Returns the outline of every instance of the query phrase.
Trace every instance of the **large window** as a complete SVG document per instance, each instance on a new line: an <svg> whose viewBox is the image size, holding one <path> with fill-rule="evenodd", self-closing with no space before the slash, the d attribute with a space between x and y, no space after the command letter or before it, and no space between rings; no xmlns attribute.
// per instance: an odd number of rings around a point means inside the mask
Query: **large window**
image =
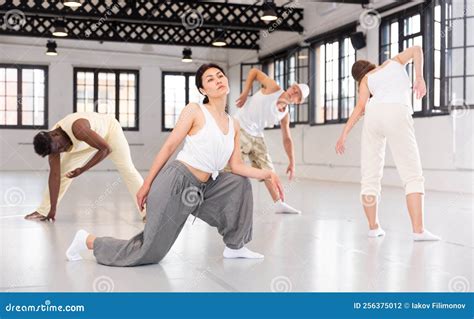
<svg viewBox="0 0 474 319"><path fill-rule="evenodd" d="M164 93L162 103L163 108L162 111L162 131L168 131L173 129L178 119L181 112L186 105L191 102L200 103L202 99L202 96L197 89L195 85L195 78L194 73L163 72L162 84Z"/></svg>
<svg viewBox="0 0 474 319"><path fill-rule="evenodd" d="M304 47L300 47L289 51L274 58L269 58L263 59L263 70L269 77L273 78L278 85L285 90L294 83L304 83L309 85L310 78L309 75L309 70L310 48ZM299 124L308 123L309 119L308 113L310 102L310 97L308 97L303 104L295 105L289 105L290 124Z"/></svg>
<svg viewBox="0 0 474 319"><path fill-rule="evenodd" d="M48 69L44 66L0 64L0 128L47 128L47 79Z"/></svg>
<svg viewBox="0 0 474 319"><path fill-rule="evenodd" d="M74 68L74 112L95 112L114 115L120 123L124 130L139 130L138 96L139 81L138 77L139 73L135 70L105 70L86 68Z"/></svg>
<svg viewBox="0 0 474 319"><path fill-rule="evenodd" d="M313 82L312 90L314 90L316 98L314 117L314 124L337 123L345 122L351 114L356 102L356 84L351 75L351 69L352 65L355 61L356 53L351 43L349 35L351 31L345 31L329 39L322 41L317 41L313 46L315 57L315 63L313 67L315 78Z"/></svg>
<svg viewBox="0 0 474 319"><path fill-rule="evenodd" d="M445 41L441 42L441 48L445 45L446 49L445 64L444 69L446 82L445 86L447 94L444 97L443 101L445 105L451 107L468 106L472 107L474 104L474 65L473 61L474 53L474 37L472 33L474 29L474 10L472 4L465 0L447 1L439 1L445 5L439 6L438 20L442 21L445 20L445 23L441 22L443 29L443 33L447 34Z"/></svg>
<svg viewBox="0 0 474 319"><path fill-rule="evenodd" d="M407 10L399 12L394 15L383 18L380 27L380 64L393 57L407 48L416 45L423 47L423 42L424 26L423 15L420 14L420 7L416 6ZM412 104L415 114L420 115L424 112L423 108L426 107L426 98L422 100L416 99L414 93L412 96ZM414 81L414 70L413 63L409 63L406 67L409 76L412 82Z"/></svg>

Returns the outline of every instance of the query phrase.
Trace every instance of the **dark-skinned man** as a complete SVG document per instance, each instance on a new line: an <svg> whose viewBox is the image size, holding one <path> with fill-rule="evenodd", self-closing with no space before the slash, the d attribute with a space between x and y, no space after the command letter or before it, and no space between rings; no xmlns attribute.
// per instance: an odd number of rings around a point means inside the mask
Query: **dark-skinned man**
<svg viewBox="0 0 474 319"><path fill-rule="evenodd" d="M39 156L48 157L50 169L48 183L40 206L32 213L24 217L29 220L55 220L58 205L71 184L73 178L77 177L96 165L108 157L112 160L131 194L134 204L136 194L143 183L143 178L133 164L128 143L119 122L111 115L88 112L74 113L66 116L53 126L52 130L39 132L34 138L33 142L35 151ZM144 220L146 212L142 212L136 207Z"/></svg>

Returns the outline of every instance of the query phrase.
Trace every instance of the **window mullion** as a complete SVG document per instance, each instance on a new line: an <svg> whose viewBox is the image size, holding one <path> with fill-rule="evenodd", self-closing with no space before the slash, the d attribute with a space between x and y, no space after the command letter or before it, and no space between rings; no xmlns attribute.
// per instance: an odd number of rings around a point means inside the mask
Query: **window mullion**
<svg viewBox="0 0 474 319"><path fill-rule="evenodd" d="M94 73L93 91L93 98L94 102L93 106L94 112L98 112L98 75L99 71L95 70Z"/></svg>
<svg viewBox="0 0 474 319"><path fill-rule="evenodd" d="M17 124L18 126L22 126L22 106L23 102L22 81L22 67L17 67Z"/></svg>
<svg viewBox="0 0 474 319"><path fill-rule="evenodd" d="M115 75L115 117L120 123L119 107L120 109L120 96L119 98L120 90L120 80L119 82L120 76L120 72L116 70ZM127 115L127 127L128 125L128 113ZM127 83L127 92L128 90L128 81ZM128 99L128 95L127 93L127 97ZM128 105L128 101L127 99L127 103Z"/></svg>

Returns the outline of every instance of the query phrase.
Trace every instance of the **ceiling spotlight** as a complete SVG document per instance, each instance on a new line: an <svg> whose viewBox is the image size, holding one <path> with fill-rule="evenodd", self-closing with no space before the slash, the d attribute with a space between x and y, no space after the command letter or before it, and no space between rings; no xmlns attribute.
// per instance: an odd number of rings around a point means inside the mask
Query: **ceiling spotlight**
<svg viewBox="0 0 474 319"><path fill-rule="evenodd" d="M68 35L66 23L64 20L56 20L54 23L53 28L54 26L53 36L62 37L64 37Z"/></svg>
<svg viewBox="0 0 474 319"><path fill-rule="evenodd" d="M63 5L71 8L76 8L82 6L81 1L77 0L78 1L64 0L63 1Z"/></svg>
<svg viewBox="0 0 474 319"><path fill-rule="evenodd" d="M265 2L263 5L264 9L263 14L260 18L261 20L266 21L273 21L277 20L276 8L277 8L273 0L265 0Z"/></svg>
<svg viewBox="0 0 474 319"><path fill-rule="evenodd" d="M192 62L192 52L190 48L184 48L182 54L183 54L182 61L183 62L187 63Z"/></svg>
<svg viewBox="0 0 474 319"><path fill-rule="evenodd" d="M48 40L46 47L47 47L46 55L53 56L57 56L58 54L56 50L57 46L56 42L53 40Z"/></svg>
<svg viewBox="0 0 474 319"><path fill-rule="evenodd" d="M214 38L212 44L213 46L222 47L227 45L225 38L225 31L221 29L216 29L214 32Z"/></svg>

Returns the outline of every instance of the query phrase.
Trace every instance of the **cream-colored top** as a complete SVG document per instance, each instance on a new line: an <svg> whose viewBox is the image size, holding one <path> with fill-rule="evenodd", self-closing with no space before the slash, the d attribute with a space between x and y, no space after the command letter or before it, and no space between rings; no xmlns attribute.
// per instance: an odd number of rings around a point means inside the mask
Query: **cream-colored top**
<svg viewBox="0 0 474 319"><path fill-rule="evenodd" d="M91 147L90 145L84 142L77 139L74 135L72 131L72 126L75 121L79 119L86 119L89 121L91 129L99 135L105 139L106 139L114 121L116 121L115 117L111 115L105 114L101 114L93 112L76 112L68 115L59 121L54 125L52 129L55 129L59 127L68 135L72 142L72 147L66 152L79 152Z"/></svg>

